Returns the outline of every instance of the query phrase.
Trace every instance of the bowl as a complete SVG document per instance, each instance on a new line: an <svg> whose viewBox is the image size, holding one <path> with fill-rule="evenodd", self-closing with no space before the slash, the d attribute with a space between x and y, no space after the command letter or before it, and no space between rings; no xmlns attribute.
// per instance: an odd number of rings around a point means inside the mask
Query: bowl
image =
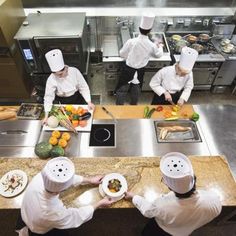
<svg viewBox="0 0 236 236"><path fill-rule="evenodd" d="M110 173L103 178L102 182L99 186L99 190L100 194L104 197L107 196L111 198L116 201L117 201L123 198L125 193L128 189L127 181L126 180L124 176L118 173Z"/></svg>

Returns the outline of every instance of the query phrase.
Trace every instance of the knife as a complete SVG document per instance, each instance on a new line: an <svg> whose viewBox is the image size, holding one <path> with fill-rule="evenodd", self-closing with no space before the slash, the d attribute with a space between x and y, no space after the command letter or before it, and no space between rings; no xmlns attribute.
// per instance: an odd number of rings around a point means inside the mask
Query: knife
<svg viewBox="0 0 236 236"><path fill-rule="evenodd" d="M117 121L113 114L104 107L101 108L112 118L115 123L117 123Z"/></svg>

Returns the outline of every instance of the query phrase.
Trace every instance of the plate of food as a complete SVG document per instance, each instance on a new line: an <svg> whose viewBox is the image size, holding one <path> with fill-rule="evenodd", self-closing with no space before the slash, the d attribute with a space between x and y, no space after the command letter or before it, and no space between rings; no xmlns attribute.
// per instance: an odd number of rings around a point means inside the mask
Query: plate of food
<svg viewBox="0 0 236 236"><path fill-rule="evenodd" d="M50 131L54 130L67 131L77 132L78 131L91 131L92 122L93 116L93 110L89 110L88 105L81 105L61 104L59 105L53 105L48 118L47 122L48 123L43 126L43 130Z"/></svg>
<svg viewBox="0 0 236 236"><path fill-rule="evenodd" d="M112 173L107 175L103 178L101 185L100 183L99 187L99 191L102 197L103 195L103 197L107 196L111 198L116 201L117 201L121 200L124 196L125 192L128 190L128 185L126 180L124 176L118 173Z"/></svg>
<svg viewBox="0 0 236 236"><path fill-rule="evenodd" d="M12 170L3 175L1 179L0 180L0 194L5 197L13 197L21 193L25 188L27 184L28 180L28 178L25 172L21 170Z"/></svg>

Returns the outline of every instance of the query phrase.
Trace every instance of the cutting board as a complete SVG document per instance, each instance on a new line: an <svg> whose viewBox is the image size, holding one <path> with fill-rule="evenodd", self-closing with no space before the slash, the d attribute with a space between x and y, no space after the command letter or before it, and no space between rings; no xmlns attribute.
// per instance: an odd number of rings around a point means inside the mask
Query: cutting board
<svg viewBox="0 0 236 236"><path fill-rule="evenodd" d="M155 108L159 105L139 105L137 106L127 105L123 106L113 105L104 105L104 106L107 110L113 114L116 119L142 119L144 114L144 108L147 106L149 107L149 109ZM177 112L178 117L181 118L190 118L194 112L193 107L192 105L184 105L181 109L181 110ZM162 105L163 109L163 111L159 112L155 111L152 115L151 119L160 119L165 118L164 113L168 111L171 112L172 110L172 106L170 105ZM111 119L111 117L102 110L102 106L96 106L96 108L94 114L94 119Z"/></svg>

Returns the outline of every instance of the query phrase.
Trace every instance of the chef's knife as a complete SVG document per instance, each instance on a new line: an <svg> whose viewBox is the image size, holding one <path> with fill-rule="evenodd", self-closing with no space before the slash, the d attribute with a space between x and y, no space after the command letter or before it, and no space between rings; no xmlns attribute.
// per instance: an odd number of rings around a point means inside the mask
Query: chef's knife
<svg viewBox="0 0 236 236"><path fill-rule="evenodd" d="M113 114L104 107L101 108L112 118L115 123L117 123L117 121Z"/></svg>

